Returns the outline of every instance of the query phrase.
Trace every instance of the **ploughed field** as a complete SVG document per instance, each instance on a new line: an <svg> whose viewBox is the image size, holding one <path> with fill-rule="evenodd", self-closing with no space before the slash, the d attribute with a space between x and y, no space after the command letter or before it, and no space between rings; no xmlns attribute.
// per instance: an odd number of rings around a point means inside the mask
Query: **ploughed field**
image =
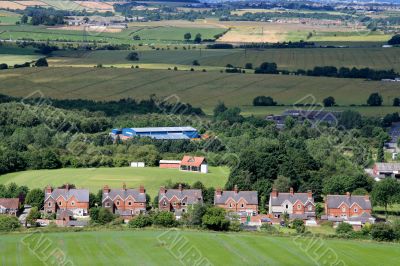
<svg viewBox="0 0 400 266"><path fill-rule="evenodd" d="M371 93L378 92L382 94L385 107L388 112L393 112L392 103L394 97L399 97L399 82L368 81L361 79L345 79L322 77L275 75L233 74L215 72L132 69L128 68L67 68L61 67L59 68L31 68L2 70L0 77L0 93L13 96L25 97L33 93L35 97L42 96L52 98L69 99L116 100L129 97L137 99L148 98L151 94L155 94L160 98L167 97L202 108L208 113L212 113L212 110L219 100L223 101L229 106L238 106L247 109L248 113L259 113L258 108L249 108L254 98L261 95L272 96L279 104L312 103L321 103L326 96L333 96L336 100L336 104L344 106L366 104L366 100ZM374 115L381 112L380 107L359 107L369 115Z"/></svg>
<svg viewBox="0 0 400 266"><path fill-rule="evenodd" d="M120 188L125 181L128 188L137 188L143 184L147 192L153 199L157 194L160 187L166 184L169 180L173 183L182 182L187 183L191 185L197 181L201 181L206 187L223 187L227 181L229 173L229 169L225 167L209 167L209 173L205 174L179 171L178 169L163 169L155 167L136 168L126 167L120 168L70 168L51 170L32 170L13 173L0 176L0 184L6 184L14 182L20 185L25 185L31 188L44 188L46 185L59 186L66 183L73 184L80 188L86 188L95 193L107 184L112 188Z"/></svg>
<svg viewBox="0 0 400 266"><path fill-rule="evenodd" d="M137 231L104 231L36 234L7 234L1 236L0 247L0 255L3 265L41 265L52 262L56 255L64 262L71 263L66 265L180 265L306 265L326 265L330 263L340 265L397 265L400 255L400 244L392 244L362 241L342 240L311 239L291 237L280 237L264 235L260 233L223 233L209 232L165 230L152 230Z"/></svg>

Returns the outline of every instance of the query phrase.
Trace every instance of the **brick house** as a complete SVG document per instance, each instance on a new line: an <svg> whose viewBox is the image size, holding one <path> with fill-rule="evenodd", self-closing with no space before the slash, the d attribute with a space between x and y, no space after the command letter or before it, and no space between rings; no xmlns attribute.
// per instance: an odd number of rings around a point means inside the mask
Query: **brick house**
<svg viewBox="0 0 400 266"><path fill-rule="evenodd" d="M372 209L372 205L370 199L368 195L362 196L352 195L348 191L345 195L327 195L325 202L325 216L321 218L336 222L341 222L345 221L353 225L361 225L367 222L374 223L375 219L371 215Z"/></svg>
<svg viewBox="0 0 400 266"><path fill-rule="evenodd" d="M161 187L158 194L159 206L159 210L165 211L169 211L174 212L177 217L180 217L182 213L187 212L190 207L195 204L203 204L203 200L202 191L199 189L183 189L181 183L178 189L166 189L165 187Z"/></svg>
<svg viewBox="0 0 400 266"><path fill-rule="evenodd" d="M5 214L12 215L16 216L19 209L19 202L20 202L19 198L0 198L0 214Z"/></svg>
<svg viewBox="0 0 400 266"><path fill-rule="evenodd" d="M289 214L289 219L301 219L306 220L315 218L315 205L313 196L310 190L306 193L294 193L293 187L292 189L291 187L289 193L285 193L279 192L274 188L270 194L269 205L269 213L275 218L281 218L284 213Z"/></svg>
<svg viewBox="0 0 400 266"><path fill-rule="evenodd" d="M119 215L126 219L130 219L135 215L137 215L146 211L146 192L143 186L140 186L139 189L127 189L125 184L123 184L123 187L119 189L110 189L107 185L103 187L102 202L102 207L109 209L111 212Z"/></svg>
<svg viewBox="0 0 400 266"><path fill-rule="evenodd" d="M86 189L76 189L70 188L68 184L64 188L58 189L54 189L50 186L47 186L45 190L44 211L47 213L57 213L58 210L68 210L72 211L73 215L78 216L84 216L88 215L89 201L89 191Z"/></svg>
<svg viewBox="0 0 400 266"><path fill-rule="evenodd" d="M223 191L219 188L215 191L214 200L214 205L222 208L229 212L233 212L247 216L252 216L258 214L258 195L257 191L239 191L236 184L233 191Z"/></svg>

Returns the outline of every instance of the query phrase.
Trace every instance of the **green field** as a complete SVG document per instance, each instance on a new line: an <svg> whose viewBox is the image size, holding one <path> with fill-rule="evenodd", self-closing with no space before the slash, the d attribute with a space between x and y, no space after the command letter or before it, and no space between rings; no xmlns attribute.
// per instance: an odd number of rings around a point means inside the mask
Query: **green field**
<svg viewBox="0 0 400 266"><path fill-rule="evenodd" d="M182 182L192 184L200 180L206 187L223 187L227 180L229 173L229 169L224 167L209 167L209 174L204 174L185 172L174 169L161 169L156 167L136 168L125 167L123 168L91 168L75 169L71 168L52 170L35 170L13 173L0 176L0 184L7 184L11 182L15 182L19 185L25 185L31 188L43 188L49 184L53 186L59 186L66 183L74 184L78 187L83 188L87 188L92 192L96 192L106 184L113 188L121 187L124 181L128 187L136 188L143 185L152 198L158 193L160 186L165 185L170 179L173 183Z"/></svg>
<svg viewBox="0 0 400 266"><path fill-rule="evenodd" d="M160 97L172 97L180 101L201 107L209 114L220 99L228 105L259 110L250 106L254 97L261 95L270 95L280 104L293 104L297 102L310 103L315 99L315 103L321 103L326 96L334 96L338 105L365 104L368 97L372 92L380 92L383 96L384 104L389 106L387 110L395 110L391 106L393 98L400 96L398 83L394 82L367 81L360 79L346 79L319 77L241 74L229 74L216 72L152 70L138 69L98 68L58 68L31 68L8 70L2 70L0 77L0 93L10 95L24 97L38 90L47 97L65 99L79 99L110 100L131 97L138 99L147 98L153 93ZM371 107L361 107L361 110L373 115L383 109Z"/></svg>
<svg viewBox="0 0 400 266"><path fill-rule="evenodd" d="M102 51L84 52L62 51L54 53L54 58L50 60L55 66L70 65L95 65L99 64L108 65L126 64L130 63L141 64L146 64L153 63L191 65L194 60L198 61L202 67L213 66L224 67L228 64L240 67L244 67L246 63L252 63L254 68L265 62L273 62L277 63L279 68L288 70L309 69L319 66L354 67L360 68L367 67L375 69L393 69L400 73L400 48L316 48L314 49L269 49L261 50L249 49L213 50L209 49L173 50L156 50L138 51L140 60L137 62L133 62L126 60L126 56L131 51Z"/></svg>
<svg viewBox="0 0 400 266"><path fill-rule="evenodd" d="M20 20L20 15L16 13L10 12L11 11L0 10L0 25L13 25L18 21Z"/></svg>
<svg viewBox="0 0 400 266"><path fill-rule="evenodd" d="M130 27L120 32L113 33L109 32L94 32L88 31L85 35L83 30L69 30L52 28L45 26L19 25L0 25L0 39L25 40L45 41L72 42L95 41L99 43L124 44L136 44L145 43L149 45L158 44L180 44L185 43L183 37L186 32L191 32L193 37L198 33L201 33L203 39L212 39L217 34L222 33L225 29L217 28L200 28L160 26L158 27ZM141 40L134 41L132 37L139 34Z"/></svg>
<svg viewBox="0 0 400 266"><path fill-rule="evenodd" d="M115 231L56 233L48 233L40 235L12 234L2 235L0 243L0 255L3 265L41 265L45 262L49 263L53 258L50 253L57 248L66 257L65 261L71 261L72 265L193 265L198 261L205 259L198 265L286 265L295 266L308 265L338 265L378 265L382 266L397 265L400 254L400 246L396 244L342 240L305 239L269 236L258 233L227 233L205 232L146 230L139 231ZM51 245L45 250L41 249L39 244L42 239ZM311 245L308 249L307 244Z"/></svg>

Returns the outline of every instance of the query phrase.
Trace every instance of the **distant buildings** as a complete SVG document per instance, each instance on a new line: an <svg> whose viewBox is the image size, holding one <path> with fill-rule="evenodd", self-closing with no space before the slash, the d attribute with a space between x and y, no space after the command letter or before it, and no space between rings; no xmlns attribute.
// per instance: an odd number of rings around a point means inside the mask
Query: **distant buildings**
<svg viewBox="0 0 400 266"><path fill-rule="evenodd" d="M121 189L110 189L107 185L103 187L102 202L102 207L109 209L112 213L117 214L127 220L131 219L133 216L137 215L146 211L146 192L143 186L140 186L139 189L128 189L124 183Z"/></svg>
<svg viewBox="0 0 400 266"><path fill-rule="evenodd" d="M371 215L372 209L372 205L370 199L368 195L362 196L351 195L348 191L345 195L327 195L325 202L325 216L320 218L335 222L346 222L356 227L360 227L367 222L374 223L375 219Z"/></svg>
<svg viewBox="0 0 400 266"><path fill-rule="evenodd" d="M19 198L0 198L0 215L2 214L6 214L16 216L19 209L19 202L20 202Z"/></svg>
<svg viewBox="0 0 400 266"><path fill-rule="evenodd" d="M173 212L178 219L183 213L187 212L190 207L195 204L203 204L203 200L202 191L199 189L183 189L182 185L180 184L178 189L166 189L165 187L161 187L158 194L159 205L158 203L159 210Z"/></svg>
<svg viewBox="0 0 400 266"><path fill-rule="evenodd" d="M185 155L182 159L181 161L177 160L160 160L159 163L159 167L162 168L170 168L179 169L183 171L197 172L202 173L208 173L208 164L205 158L203 157L197 157L193 156Z"/></svg>
<svg viewBox="0 0 400 266"><path fill-rule="evenodd" d="M308 110L286 110L280 115L270 115L265 118L266 120L274 122L279 129L284 128L285 121L288 117L292 117L294 119L299 123L303 123L308 120L312 125L322 123L326 123L330 125L336 124L338 120L338 117L341 112L336 111Z"/></svg>
<svg viewBox="0 0 400 266"><path fill-rule="evenodd" d="M89 190L85 189L78 189L70 188L68 184L64 188L54 189L50 186L46 186L45 192L44 209L45 213L56 213L60 210L68 210L72 212L76 216L84 216L88 215L89 203Z"/></svg>
<svg viewBox="0 0 400 266"><path fill-rule="evenodd" d="M215 191L214 200L214 205L222 208L229 212L233 212L240 215L249 216L253 216L258 214L258 195L257 191L239 191L236 184L233 191L223 191L219 188Z"/></svg>
<svg viewBox="0 0 400 266"><path fill-rule="evenodd" d="M145 128L132 128L112 129L111 135L115 140L118 136L122 140L129 139L135 137L148 137L153 139L164 140L170 140L193 139L201 138L198 132L195 128L191 127L147 127Z"/></svg>
<svg viewBox="0 0 400 266"><path fill-rule="evenodd" d="M301 220L315 219L315 205L313 196L311 190L306 193L294 193L293 188L290 188L290 193L285 193L279 192L275 189L270 193L269 206L269 213L273 215L273 218L282 218L283 214L287 213L290 219L303 219Z"/></svg>

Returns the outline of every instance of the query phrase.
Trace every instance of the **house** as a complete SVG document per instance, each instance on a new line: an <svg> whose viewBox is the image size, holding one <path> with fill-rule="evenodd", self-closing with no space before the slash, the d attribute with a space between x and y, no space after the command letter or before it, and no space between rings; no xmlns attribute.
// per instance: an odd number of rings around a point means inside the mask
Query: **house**
<svg viewBox="0 0 400 266"><path fill-rule="evenodd" d="M122 140L129 139L135 137L148 137L153 139L162 140L169 140L192 139L201 138L196 128L185 126L187 127L157 127L135 128L131 128L113 129L110 134L112 138L116 139L118 136Z"/></svg>
<svg viewBox="0 0 400 266"><path fill-rule="evenodd" d="M180 183L178 189L166 189L165 187L161 187L158 194L159 206L159 210L165 211L169 211L174 212L178 219L182 214L187 212L189 208L195 204L203 204L203 200L202 191L199 189L183 189Z"/></svg>
<svg viewBox="0 0 400 266"><path fill-rule="evenodd" d="M274 188L270 194L269 205L269 213L273 215L274 218L281 218L284 213L288 214L290 219L299 219L306 220L315 218L315 205L313 196L310 190L306 193L294 193L293 187L292 189L291 187L289 193L285 193L279 192Z"/></svg>
<svg viewBox="0 0 400 266"><path fill-rule="evenodd" d="M137 215L146 211L146 192L144 187L140 185L139 189L127 189L125 182L121 189L112 189L107 185L103 187L102 202L102 207L110 210L111 212L121 216L127 220L131 219L133 216Z"/></svg>
<svg viewBox="0 0 400 266"><path fill-rule="evenodd" d="M295 119L299 123L304 123L305 121L309 121L312 127L321 123L326 123L330 125L336 124L341 113L340 111L334 111L312 110L286 110L280 115L269 115L264 119L271 121L275 123L278 129L282 129L284 126L286 118L291 117Z"/></svg>
<svg viewBox="0 0 400 266"><path fill-rule="evenodd" d="M399 178L400 178L400 163L375 163L374 167L373 165L372 173L375 178L380 179L388 177Z"/></svg>
<svg viewBox="0 0 400 266"><path fill-rule="evenodd" d="M86 221L81 221L74 219L74 215L72 211L68 210L58 210L56 215L56 219L55 222L57 226L66 227L82 227L86 226L88 222Z"/></svg>
<svg viewBox="0 0 400 266"><path fill-rule="evenodd" d="M89 191L86 189L78 189L70 188L68 184L63 188L54 189L50 186L46 186L45 192L44 209L45 213L57 213L58 210L71 210L74 216L84 216L88 215L89 201Z"/></svg>
<svg viewBox="0 0 400 266"><path fill-rule="evenodd" d="M234 212L242 216L242 215L249 216L253 216L258 214L258 195L257 191L239 191L236 184L233 191L223 191L219 188L215 191L214 200L214 205L222 208L229 212Z"/></svg>
<svg viewBox="0 0 400 266"><path fill-rule="evenodd" d="M375 219L371 215L372 209L372 205L370 199L368 195L362 196L352 195L348 191L345 195L327 195L325 202L325 215L321 219L329 220L335 222L347 222L353 225L361 225L367 222L374 223Z"/></svg>
<svg viewBox="0 0 400 266"><path fill-rule="evenodd" d="M164 168L179 169L180 167L181 161L179 160L160 160L159 162L159 166L160 168Z"/></svg>
<svg viewBox="0 0 400 266"><path fill-rule="evenodd" d="M16 216L19 209L19 202L20 202L19 198L0 198L0 214L5 214L12 215Z"/></svg>
<svg viewBox="0 0 400 266"><path fill-rule="evenodd" d="M208 165L206 159L203 157L196 157L185 155L181 161L180 163L180 167L179 169L183 171L190 171L194 172L207 173L208 171Z"/></svg>

